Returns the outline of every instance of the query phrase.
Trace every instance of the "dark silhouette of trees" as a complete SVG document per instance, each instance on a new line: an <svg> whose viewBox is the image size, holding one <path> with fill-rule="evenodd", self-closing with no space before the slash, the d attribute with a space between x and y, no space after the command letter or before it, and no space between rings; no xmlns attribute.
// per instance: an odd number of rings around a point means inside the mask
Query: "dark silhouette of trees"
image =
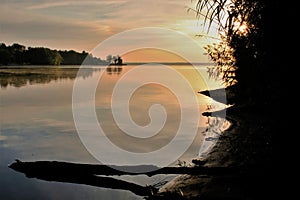
<svg viewBox="0 0 300 200"><path fill-rule="evenodd" d="M11 65L15 64L20 65L28 64L37 65L59 65L63 59L57 50L52 50L48 48L40 47L28 47L28 49L27 50L25 46L15 43L10 46L6 46L3 42L0 46L0 65Z"/></svg>
<svg viewBox="0 0 300 200"><path fill-rule="evenodd" d="M42 47L30 47L26 48L25 46L15 43L10 46L6 46L3 42L0 45L0 65L80 65L84 64L89 65L102 65L107 64L107 62L93 56L93 55L83 51L80 53L73 50L53 50L48 48Z"/></svg>
<svg viewBox="0 0 300 200"><path fill-rule="evenodd" d="M49 48L45 48L41 47L33 48L29 47L27 51L26 50L24 54L25 56L24 63L29 63L33 65L58 65L61 63L62 59L61 55L55 50L50 50Z"/></svg>
<svg viewBox="0 0 300 200"><path fill-rule="evenodd" d="M108 55L106 59L106 62L107 60L108 64L113 65L123 65L123 58L122 60L121 56L117 55L116 56Z"/></svg>
<svg viewBox="0 0 300 200"><path fill-rule="evenodd" d="M4 43L3 42L0 46L0 64L7 65L9 63L11 63L12 59L11 55L12 57L12 54L11 53Z"/></svg>
<svg viewBox="0 0 300 200"><path fill-rule="evenodd" d="M18 44L15 43L11 46L7 46L3 43L1 43L0 46L0 65L6 65L12 63L22 63L24 58L24 56L23 54L25 50L25 46Z"/></svg>
<svg viewBox="0 0 300 200"><path fill-rule="evenodd" d="M63 59L61 63L63 65L79 65L83 64L92 65L97 65L106 64L106 61L104 61L100 59L95 57L91 54L87 53L88 52L83 51L80 53L73 50L66 51L66 50L64 51L59 51L59 53L62 57Z"/></svg>
<svg viewBox="0 0 300 200"><path fill-rule="evenodd" d="M69 50L71 51L64 50L66 51L59 51L59 53L63 58L61 65L62 64L67 65L71 65L75 63L79 63L81 64L84 60L85 58L88 54L84 52L80 53L73 51L75 50Z"/></svg>
<svg viewBox="0 0 300 200"><path fill-rule="evenodd" d="M278 5L278 1L256 0L199 0L196 7L197 15L201 15L205 17L205 23L210 28L213 24L217 24L222 41L218 44L214 44L206 47L207 53L212 60L216 63L216 66L210 69L209 72L212 77L219 78L221 77L227 86L232 86L227 89L236 93L236 103L256 104L259 102L268 103L274 95L273 89L277 87L276 71L272 55L276 54L274 49L274 38L272 30L278 14L277 9Z"/></svg>

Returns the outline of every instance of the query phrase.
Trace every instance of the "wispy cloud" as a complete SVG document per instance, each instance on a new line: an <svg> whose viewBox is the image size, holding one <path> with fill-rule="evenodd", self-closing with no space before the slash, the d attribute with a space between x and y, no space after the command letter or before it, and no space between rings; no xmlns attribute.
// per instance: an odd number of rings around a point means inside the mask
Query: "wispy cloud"
<svg viewBox="0 0 300 200"><path fill-rule="evenodd" d="M135 28L150 27L158 27L169 28L190 34L192 30L188 30L191 24L196 18L194 13L188 13L186 6L193 6L194 2L187 0L159 1L139 0L103 0L99 1L91 0L87 1L77 0L68 0L64 1L52 0L10 0L2 4L0 8L0 32L3 42L9 43L12 42L20 42L26 45L33 46L47 46L62 49L89 50L96 46L102 41L115 34L124 31Z"/></svg>
<svg viewBox="0 0 300 200"><path fill-rule="evenodd" d="M45 9L54 7L58 7L75 6L85 6L89 5L100 6L116 4L122 4L128 2L124 0L119 0L101 1L76 1L72 0L74 1L60 1L54 2L56 1L38 3L27 7L26 8L30 10Z"/></svg>

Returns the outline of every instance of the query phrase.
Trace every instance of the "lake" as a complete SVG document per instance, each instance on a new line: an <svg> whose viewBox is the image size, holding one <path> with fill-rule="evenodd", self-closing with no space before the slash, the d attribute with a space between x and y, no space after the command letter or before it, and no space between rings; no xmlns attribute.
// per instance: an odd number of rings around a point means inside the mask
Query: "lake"
<svg viewBox="0 0 300 200"><path fill-rule="evenodd" d="M220 131L228 126L228 122L217 123L217 118L201 116L201 113L209 109L223 109L224 105L196 92L203 90L223 87L220 81L210 80L206 72L208 65L171 65L166 66L158 65L132 65L108 67L102 66L85 66L79 70L79 66L17 66L1 67L0 72L0 109L1 113L0 146L0 199L144 199L130 191L102 188L80 184L53 182L49 182L27 177L7 167L16 159L23 161L37 161L41 160L96 164L102 163L124 165L142 164L165 165L176 165L178 160L188 163L197 156L206 154L215 142L211 137L213 133L212 129ZM152 185L173 179L174 175L157 175L152 177L140 176L121 176L116 178L142 185ZM105 135L98 136L99 126ZM170 144L177 148L163 149ZM176 133L179 129L183 133L177 137ZM107 140L111 142L102 143Z"/></svg>

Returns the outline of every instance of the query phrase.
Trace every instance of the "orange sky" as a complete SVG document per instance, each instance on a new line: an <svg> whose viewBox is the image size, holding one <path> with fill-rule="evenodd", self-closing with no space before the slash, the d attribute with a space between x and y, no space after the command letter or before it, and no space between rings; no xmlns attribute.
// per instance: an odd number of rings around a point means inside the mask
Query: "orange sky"
<svg viewBox="0 0 300 200"><path fill-rule="evenodd" d="M133 51L126 54L122 55L122 58L127 62L150 62L154 62L158 60L161 62L187 62L187 61L178 55L175 54L167 51L156 49L151 49L145 48L147 49L142 49Z"/></svg>
<svg viewBox="0 0 300 200"><path fill-rule="evenodd" d="M205 37L194 37L198 34L207 35L207 31L203 29L203 19L197 18L194 12L188 12L187 9L189 7L194 9L197 1L185 0L160 1L138 0L90 0L86 1L78 0L67 0L63 1L57 0L19 0L17 1L5 1L1 3L0 12L0 32L1 38L0 42L10 45L16 43L31 47L40 46L47 47L53 49L83 51L92 52L92 50L102 42L119 33L132 29L147 27L157 27L170 29L190 36L203 47L209 43L216 42L214 39ZM156 52L147 52L147 55L133 57L132 55L127 55L127 60L131 62L136 62L143 58L147 61L158 58ZM163 61L167 60L171 62L175 59L172 55L158 56ZM136 36L135 41L143 40L143 36ZM187 51L194 51L194 49L189 49L182 43L183 48ZM110 53L108 49L103 53L107 54L114 54L114 48ZM213 31L209 34L215 37L216 33ZM204 62L208 60L203 56L202 58ZM106 55L101 55L102 60ZM170 41L173 38L165 38ZM131 46L125 43L121 45Z"/></svg>

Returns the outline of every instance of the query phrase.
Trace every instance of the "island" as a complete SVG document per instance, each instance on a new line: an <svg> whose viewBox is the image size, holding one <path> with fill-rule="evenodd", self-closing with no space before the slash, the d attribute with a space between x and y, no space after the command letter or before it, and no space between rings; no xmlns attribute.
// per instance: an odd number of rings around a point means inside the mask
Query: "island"
<svg viewBox="0 0 300 200"><path fill-rule="evenodd" d="M109 65L114 65L118 66L127 65L123 63L123 60L119 55L115 56L108 55L106 59L109 63Z"/></svg>

